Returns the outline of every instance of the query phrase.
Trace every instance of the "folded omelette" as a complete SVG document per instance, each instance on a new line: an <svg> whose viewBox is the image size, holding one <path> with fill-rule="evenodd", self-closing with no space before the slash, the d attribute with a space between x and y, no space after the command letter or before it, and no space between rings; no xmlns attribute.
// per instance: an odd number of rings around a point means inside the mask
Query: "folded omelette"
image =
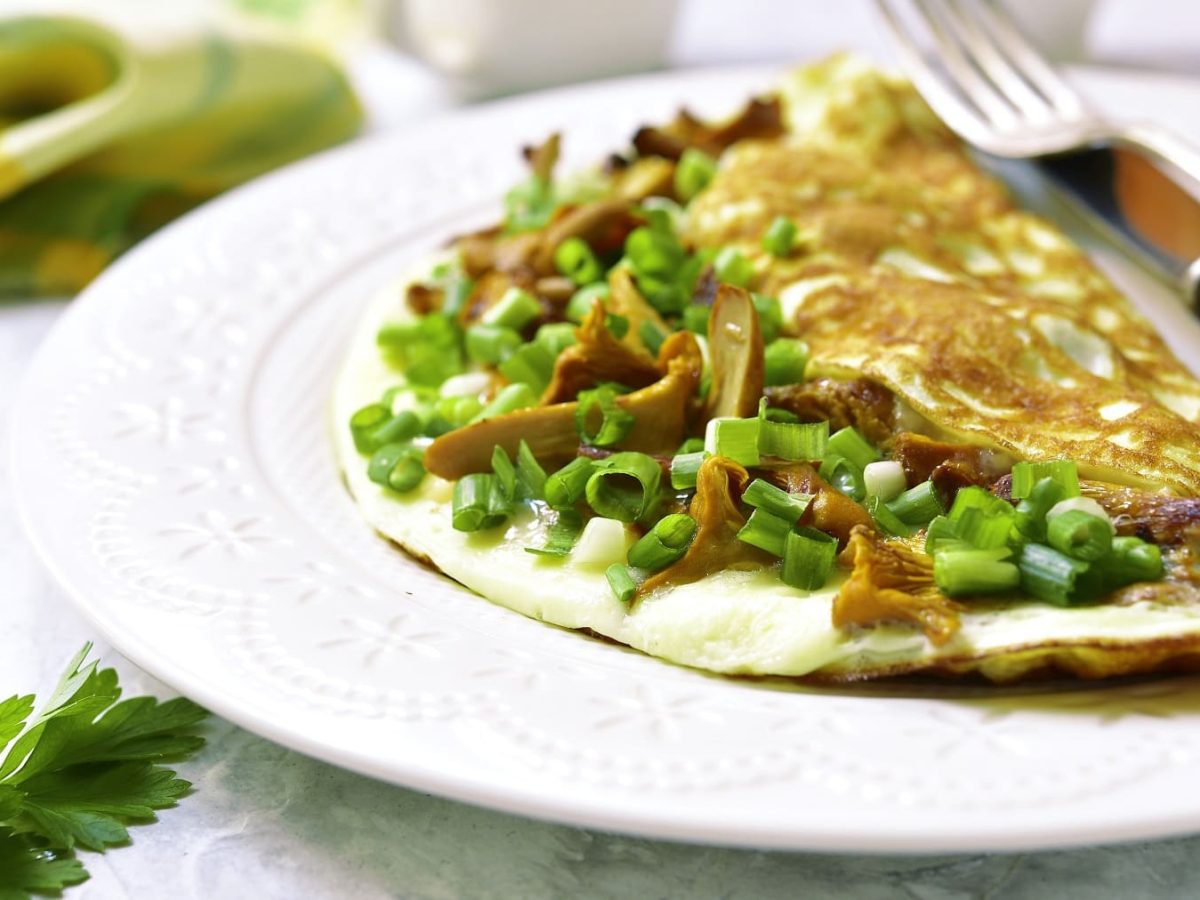
<svg viewBox="0 0 1200 900"><path fill-rule="evenodd" d="M986 175L907 84L842 55L798 71L728 120L712 124L682 111L671 123L643 128L597 171L557 176L558 135L525 150L530 176L508 194L497 226L462 237L369 306L334 390L335 442L346 481L366 521L405 550L490 600L537 619L598 634L667 660L718 672L844 681L905 673L978 674L995 681L1064 674L1090 678L1192 667L1200 650L1200 578L1195 562L1200 512L1200 384L1080 250L1049 222L1014 207L1003 185Z"/></svg>

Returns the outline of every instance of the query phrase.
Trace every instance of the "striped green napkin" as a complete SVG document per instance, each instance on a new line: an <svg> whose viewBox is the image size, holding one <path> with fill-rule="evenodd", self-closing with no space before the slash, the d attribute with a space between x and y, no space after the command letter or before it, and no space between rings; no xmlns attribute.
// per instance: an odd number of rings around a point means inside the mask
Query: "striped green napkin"
<svg viewBox="0 0 1200 900"><path fill-rule="evenodd" d="M144 36L137 29L64 16L0 19L0 297L75 293L129 246L169 220L235 184L352 136L361 122L361 109L338 64L312 45L206 26Z"/></svg>

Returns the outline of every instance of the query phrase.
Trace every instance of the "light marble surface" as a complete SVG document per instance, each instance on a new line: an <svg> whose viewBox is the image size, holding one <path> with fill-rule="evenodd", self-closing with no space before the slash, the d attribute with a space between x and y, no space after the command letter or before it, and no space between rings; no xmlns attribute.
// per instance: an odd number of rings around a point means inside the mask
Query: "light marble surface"
<svg viewBox="0 0 1200 900"><path fill-rule="evenodd" d="M1200 837L1119 847L1008 856L871 857L770 853L687 846L621 837L522 819L392 787L313 761L217 720L209 728L210 746L181 771L198 789L155 827L134 830L134 845L102 856L84 854L93 878L67 897L281 898L302 897L715 897L1006 898L1182 897L1200 895L1200 873L1192 861L1200 850ZM0 633L0 694L47 688L74 650L93 635L34 557L12 510L7 452L0 452L0 574L6 627ZM742 4L737 30L722 29L725 13L713 2L688 2L669 59L674 64L808 56L839 44L880 48L864 3L846 4L838 19L814 12L816 5L760 2ZM1200 16L1189 5L1162 0L1137 6L1158 15L1134 17L1128 3L1104 3L1092 20L1089 43L1101 58L1143 63L1154 58L1183 70L1200 71ZM375 127L393 127L449 103L437 79L411 61L378 50L361 57L358 67ZM23 367L64 307L59 302L0 305L0 447L8 447L8 413ZM128 693L170 691L100 644L97 650L119 670Z"/></svg>

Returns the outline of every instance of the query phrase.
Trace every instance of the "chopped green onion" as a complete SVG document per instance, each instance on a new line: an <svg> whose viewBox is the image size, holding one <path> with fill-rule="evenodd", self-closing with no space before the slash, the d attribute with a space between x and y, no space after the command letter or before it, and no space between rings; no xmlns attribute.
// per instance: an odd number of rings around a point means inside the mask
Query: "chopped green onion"
<svg viewBox="0 0 1200 900"><path fill-rule="evenodd" d="M658 571L673 563L684 555L697 529L697 523L693 518L685 514L671 514L660 520L641 538L630 548L627 559L630 565L651 571Z"/></svg>
<svg viewBox="0 0 1200 900"><path fill-rule="evenodd" d="M586 485L585 494L588 503L598 515L626 522L636 521L648 515L657 506L661 474L660 466L653 457L640 452L624 451L595 462L593 472Z"/></svg>
<svg viewBox="0 0 1200 900"><path fill-rule="evenodd" d="M599 447L608 447L622 441L636 422L635 417L616 404L616 392L609 386L579 392L574 417L576 431L582 443ZM595 420L597 412L601 419L593 431L589 424L589 420Z"/></svg>
<svg viewBox="0 0 1200 900"><path fill-rule="evenodd" d="M767 406L767 400L765 397L760 400L759 415L762 420L781 423L794 424L800 423L799 417L787 409ZM826 434L829 432L826 427Z"/></svg>
<svg viewBox="0 0 1200 900"><path fill-rule="evenodd" d="M683 209L678 203L665 197L651 196L642 201L639 211L647 218L650 228L672 234L678 231L678 223L683 215Z"/></svg>
<svg viewBox="0 0 1200 900"><path fill-rule="evenodd" d="M1063 489L1063 496L1068 498L1080 496L1080 491L1076 463L1070 460L1052 460L1039 462L1019 462L1013 466L1011 496L1018 500L1028 497L1034 486L1040 479L1048 477L1054 479Z"/></svg>
<svg viewBox="0 0 1200 900"><path fill-rule="evenodd" d="M534 340L543 347L555 358L566 348L576 343L575 326L567 322L546 323L538 329Z"/></svg>
<svg viewBox="0 0 1200 900"><path fill-rule="evenodd" d="M624 337L628 332L630 324L628 318L617 314L608 314L605 318L605 326L618 340Z"/></svg>
<svg viewBox="0 0 1200 900"><path fill-rule="evenodd" d="M1103 521L1108 525L1110 531L1115 532L1115 528L1106 510L1094 499L1080 496L1065 499L1052 506L1046 514L1047 526L1058 517L1068 512L1077 511L1085 513Z"/></svg>
<svg viewBox="0 0 1200 900"><path fill-rule="evenodd" d="M824 587L832 571L836 557L838 542L835 538L818 530L807 527L801 527L788 533L785 539L781 579L789 586L805 590L816 590Z"/></svg>
<svg viewBox="0 0 1200 900"><path fill-rule="evenodd" d="M678 454L682 454L700 452L704 450L704 438L691 437L684 440L676 452Z"/></svg>
<svg viewBox="0 0 1200 900"><path fill-rule="evenodd" d="M576 543L583 529L583 519L576 510L558 510L555 520L547 529L545 543L541 548L525 547L525 552L536 555L552 557L563 557L569 555Z"/></svg>
<svg viewBox="0 0 1200 900"><path fill-rule="evenodd" d="M465 333L465 345L468 357L476 363L487 364L498 364L509 356L522 342L520 334L513 329L498 325L480 323L470 326Z"/></svg>
<svg viewBox="0 0 1200 900"><path fill-rule="evenodd" d="M955 527L946 516L940 515L933 518L927 526L924 548L926 554L933 556L944 546L952 544L966 546L965 542L959 538Z"/></svg>
<svg viewBox="0 0 1200 900"><path fill-rule="evenodd" d="M707 306L694 304L684 307L681 324L684 329L700 335L706 335L711 308Z"/></svg>
<svg viewBox="0 0 1200 900"><path fill-rule="evenodd" d="M787 519L773 514L762 508L755 508L745 524L737 534L737 539L764 550L778 557L784 556L786 537L792 529L792 523Z"/></svg>
<svg viewBox="0 0 1200 900"><path fill-rule="evenodd" d="M686 204L707 186L716 172L716 161L709 155L695 148L688 147L681 155L675 169L674 178L675 195Z"/></svg>
<svg viewBox="0 0 1200 900"><path fill-rule="evenodd" d="M949 518L961 540L978 549L991 550L1008 547L1013 531L1014 517L1011 510L988 513L977 507L971 507L962 512L956 522L952 511Z"/></svg>
<svg viewBox="0 0 1200 900"><path fill-rule="evenodd" d="M606 282L597 282L580 288L572 295L564 310L565 317L573 323L581 323L591 311L597 299L604 301L610 297L610 288Z"/></svg>
<svg viewBox="0 0 1200 900"><path fill-rule="evenodd" d="M760 426L758 440L759 455L776 457L788 460L819 460L828 452L829 430L828 422L808 423L793 423L773 421L765 416L765 407L760 407Z"/></svg>
<svg viewBox="0 0 1200 900"><path fill-rule="evenodd" d="M629 603L636 593L637 585L632 576L628 567L620 563L614 563L606 569L605 576L614 595L621 603Z"/></svg>
<svg viewBox="0 0 1200 900"><path fill-rule="evenodd" d="M371 481L401 493L414 489L423 479L425 472L422 452L408 443L391 443L380 447L372 456L368 465L368 476Z"/></svg>
<svg viewBox="0 0 1200 900"><path fill-rule="evenodd" d="M745 288L755 275L753 264L744 256L732 247L726 247L719 252L713 261L714 273L718 281Z"/></svg>
<svg viewBox="0 0 1200 900"><path fill-rule="evenodd" d="M797 234L797 227L791 220L783 216L777 216L771 223L762 238L762 248L773 256L781 258L789 255L793 250Z"/></svg>
<svg viewBox="0 0 1200 900"><path fill-rule="evenodd" d="M808 358L808 345L801 340L789 338L780 338L766 346L764 353L764 375L766 387L799 383L803 381Z"/></svg>
<svg viewBox="0 0 1200 900"><path fill-rule="evenodd" d="M870 496L865 506L878 527L886 534L898 537L909 537L914 533L915 529L901 521L890 509L880 495Z"/></svg>
<svg viewBox="0 0 1200 900"><path fill-rule="evenodd" d="M509 508L504 499L502 488L494 474L474 473L463 477L455 483L452 504L452 526L456 531L473 532L494 527L504 522L509 514Z"/></svg>
<svg viewBox="0 0 1200 900"><path fill-rule="evenodd" d="M528 385L533 391L540 394L545 390L552 376L554 364L554 357L543 345L535 342L521 344L509 357L499 364L498 369L510 382Z"/></svg>
<svg viewBox="0 0 1200 900"><path fill-rule="evenodd" d="M653 276L639 275L637 279L638 289L658 312L665 314L681 313L691 299L693 279L674 276L670 279Z"/></svg>
<svg viewBox="0 0 1200 900"><path fill-rule="evenodd" d="M1086 561L1097 560L1111 553L1113 542L1113 533L1111 524L1106 519L1102 519L1079 510L1068 510L1049 521L1047 530L1048 542L1052 547L1072 557Z"/></svg>
<svg viewBox="0 0 1200 900"><path fill-rule="evenodd" d="M505 196L505 230L510 233L533 230L543 227L548 223L554 211L556 204L553 186L547 179L532 174L528 179L513 187Z"/></svg>
<svg viewBox="0 0 1200 900"><path fill-rule="evenodd" d="M863 477L866 496L870 498L879 498L884 502L891 501L900 495L907 487L907 476L901 463L895 460L882 460L869 463L864 467Z"/></svg>
<svg viewBox="0 0 1200 900"><path fill-rule="evenodd" d="M947 517L953 522L957 522L961 518L970 510L977 510L987 516L1011 514L1012 508L1008 503L979 486L971 485L959 490Z"/></svg>
<svg viewBox="0 0 1200 900"><path fill-rule="evenodd" d="M791 494L762 479L754 479L746 489L741 498L744 503L760 509L786 520L791 525L795 525L813 500L813 495L799 493Z"/></svg>
<svg viewBox="0 0 1200 900"><path fill-rule="evenodd" d="M544 487L545 501L553 508L562 510L572 508L584 497L587 483L593 473L595 465L594 461L585 457L577 457L565 466L547 477Z"/></svg>
<svg viewBox="0 0 1200 900"><path fill-rule="evenodd" d="M437 417L445 421L451 430L463 426L482 411L484 405L477 397L468 395L459 395L440 398L435 407Z"/></svg>
<svg viewBox="0 0 1200 900"><path fill-rule="evenodd" d="M778 299L757 293L751 293L752 300L758 314L761 334L764 344L770 344L778 338L783 326L783 318L782 307Z"/></svg>
<svg viewBox="0 0 1200 900"><path fill-rule="evenodd" d="M848 426L831 435L828 442L828 453L834 455L845 457L858 469L864 469L868 464L878 461L881 457L878 451L867 442L855 428Z"/></svg>
<svg viewBox="0 0 1200 900"><path fill-rule="evenodd" d="M1046 517L1050 510L1059 503L1064 495L1064 488L1059 482L1049 477L1043 477L1036 482L1026 497L1019 502L1016 508L1015 523L1018 531L1026 540L1044 542L1046 537Z"/></svg>
<svg viewBox="0 0 1200 900"><path fill-rule="evenodd" d="M499 391L494 399L489 403L471 420L471 424L515 411L519 409L535 406L538 401L538 396L528 385L521 383L507 385Z"/></svg>
<svg viewBox="0 0 1200 900"><path fill-rule="evenodd" d="M939 589L948 596L1002 592L1015 589L1021 583L1021 573L1018 566L1006 560L1012 554L1008 548L986 550L972 548L968 549L943 549L934 555L934 578Z"/></svg>
<svg viewBox="0 0 1200 900"><path fill-rule="evenodd" d="M578 285L584 285L599 279L603 273L602 267L588 243L577 235L564 240L555 250L554 257L555 266L561 274L569 278Z"/></svg>
<svg viewBox="0 0 1200 900"><path fill-rule="evenodd" d="M446 282L443 287L443 300L440 311L445 316L451 318L457 318L474 288L474 283L471 279L464 277L456 277Z"/></svg>
<svg viewBox="0 0 1200 900"><path fill-rule="evenodd" d="M406 379L411 385L436 385L462 370L462 351L460 343L460 330L456 322L446 315L433 313L408 321L386 324L377 332L376 341L386 362L404 371Z"/></svg>
<svg viewBox="0 0 1200 900"><path fill-rule="evenodd" d="M626 239L625 253L637 275L672 280L687 256L683 247L673 235L642 226L633 230Z"/></svg>
<svg viewBox="0 0 1200 900"><path fill-rule="evenodd" d="M387 407L380 404L372 404L358 410L351 416L350 423L351 433L357 450L361 453L372 453L386 444L406 441L418 435L421 429L421 418L412 410L404 410L394 416Z"/></svg>
<svg viewBox="0 0 1200 900"><path fill-rule="evenodd" d="M860 501L865 498L865 487L862 475L862 470L849 460L843 456L835 454L826 454L822 460L818 473L821 477L837 490L855 500Z"/></svg>
<svg viewBox="0 0 1200 900"><path fill-rule="evenodd" d="M642 322L639 328L638 336L652 355L657 356L662 345L666 338L666 334L651 322L647 320Z"/></svg>
<svg viewBox="0 0 1200 900"><path fill-rule="evenodd" d="M758 447L758 440L761 422L759 418L726 418L713 418L706 424L705 449L712 455L726 457L744 466L754 466L759 464L760 458Z"/></svg>
<svg viewBox="0 0 1200 900"><path fill-rule="evenodd" d="M1156 545L1131 536L1124 536L1113 539L1111 556L1105 562L1104 569L1107 576L1118 584L1126 584L1139 581L1157 580L1163 576L1163 566L1160 548Z"/></svg>
<svg viewBox="0 0 1200 900"><path fill-rule="evenodd" d="M498 301L484 311L480 319L482 323L502 326L519 331L539 316L541 312L541 306L536 298L528 292L516 287L510 287Z"/></svg>
<svg viewBox="0 0 1200 900"><path fill-rule="evenodd" d="M516 497L520 500L541 500L545 498L545 485L547 478L546 473L535 457L526 441L522 439L519 443L515 466L516 482Z"/></svg>
<svg viewBox="0 0 1200 900"><path fill-rule="evenodd" d="M1101 589L1097 579L1091 576L1089 563L1074 559L1050 547L1036 543L1027 543L1022 549L1018 564L1021 575L1021 587L1027 593L1044 602L1059 606L1066 606L1095 599Z"/></svg>
<svg viewBox="0 0 1200 900"><path fill-rule="evenodd" d="M888 505L892 512L906 524L919 526L924 525L937 516L945 513L943 505L931 481L925 481L903 493Z"/></svg>
<svg viewBox="0 0 1200 900"><path fill-rule="evenodd" d="M492 452L491 464L503 497L509 502L514 501L516 494L516 470L504 449L500 445L495 445Z"/></svg>
<svg viewBox="0 0 1200 900"><path fill-rule="evenodd" d="M699 451L677 454L671 459L670 474L671 487L677 490L693 490L696 486L699 469L707 455L704 451Z"/></svg>

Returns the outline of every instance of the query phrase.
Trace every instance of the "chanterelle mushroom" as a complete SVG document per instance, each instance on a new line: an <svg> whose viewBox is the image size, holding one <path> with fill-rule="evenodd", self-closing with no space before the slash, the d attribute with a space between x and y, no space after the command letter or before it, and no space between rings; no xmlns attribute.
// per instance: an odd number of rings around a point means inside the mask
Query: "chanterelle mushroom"
<svg viewBox="0 0 1200 900"><path fill-rule="evenodd" d="M706 412L709 418L724 417L748 417L756 415L764 384L764 350L757 312L749 293L742 289L722 284L718 290L708 321L708 343L713 376Z"/></svg>
<svg viewBox="0 0 1200 900"><path fill-rule="evenodd" d="M580 390L590 388L601 382L615 382L630 388L639 388L655 383L663 373L644 347L635 350L618 340L606 326L606 312L602 302L597 300L576 331L576 343L564 349L555 361L552 379L542 397L542 404L559 403L574 399Z"/></svg>
<svg viewBox="0 0 1200 900"><path fill-rule="evenodd" d="M555 465L574 457L579 441L574 422L576 402L567 402L518 410L454 430L436 439L425 452L425 467L432 474L448 479L457 479L469 473L490 471L493 447L499 445L512 457L523 438L538 459ZM699 383L699 349L689 335L664 345L661 356L666 360L666 375L648 387L616 398L617 405L634 416L635 421L628 434L617 445L618 449L669 455L676 450L687 432L689 402Z"/></svg>
<svg viewBox="0 0 1200 900"><path fill-rule="evenodd" d="M701 464L697 474L696 492L689 505L688 512L697 522L696 534L686 554L671 565L646 579L638 589L639 596L666 585L692 583L723 569L756 568L771 564L774 559L771 555L737 538L737 533L746 524L746 518L738 507L738 500L751 479L746 470L736 462L723 457L710 457Z"/></svg>

